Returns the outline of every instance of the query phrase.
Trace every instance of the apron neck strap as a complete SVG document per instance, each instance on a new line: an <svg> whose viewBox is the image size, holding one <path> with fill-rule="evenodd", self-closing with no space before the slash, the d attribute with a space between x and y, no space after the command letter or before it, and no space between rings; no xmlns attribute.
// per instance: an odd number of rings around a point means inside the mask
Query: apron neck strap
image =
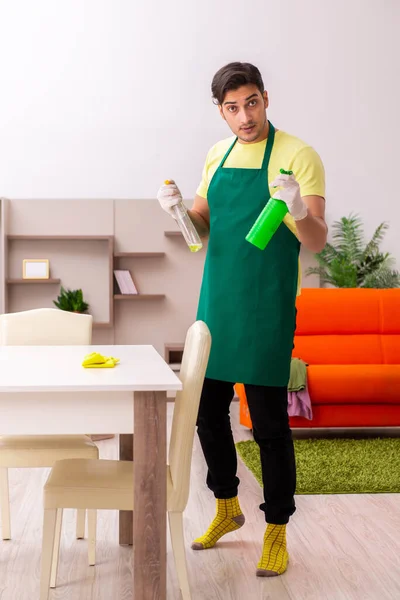
<svg viewBox="0 0 400 600"><path fill-rule="evenodd" d="M269 126L269 130L267 142L264 155L262 166L262 170L268 170L269 163L273 146L275 137L275 129L273 125L268 120Z"/></svg>
<svg viewBox="0 0 400 600"><path fill-rule="evenodd" d="M236 137L224 156L220 164L220 168L222 168L224 165L227 159L233 148L237 142L238 138Z"/></svg>
<svg viewBox="0 0 400 600"><path fill-rule="evenodd" d="M274 142L275 134L275 129L273 125L268 120L269 126L269 132L266 146L262 165L261 170L267 170L269 163L272 150ZM238 140L237 136L227 151L220 164L220 168L223 167L228 157Z"/></svg>

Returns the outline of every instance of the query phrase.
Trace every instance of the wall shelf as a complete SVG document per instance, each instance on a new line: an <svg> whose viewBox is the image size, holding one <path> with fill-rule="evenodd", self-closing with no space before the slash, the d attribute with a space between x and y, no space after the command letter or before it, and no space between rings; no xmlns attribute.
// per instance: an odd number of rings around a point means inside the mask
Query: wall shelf
<svg viewBox="0 0 400 600"><path fill-rule="evenodd" d="M114 299L119 301L122 300L138 301L145 300L152 300L161 299L165 298L165 294L115 294Z"/></svg>
<svg viewBox="0 0 400 600"><path fill-rule="evenodd" d="M75 241L73 240L82 241L108 241L113 239L113 236L95 235L29 235L7 235L7 239L10 241L51 241L57 240L58 241Z"/></svg>
<svg viewBox="0 0 400 600"><path fill-rule="evenodd" d="M127 199L104 199L76 200L59 198L55 201L50 199L0 201L0 312L14 312L52 306L61 286L72 289L82 287L84 296L88 300L93 318L93 344L120 343L124 344L149 343L164 357L165 342L183 342L196 311L198 290L203 270L204 253L193 254L188 252L184 238L177 224L160 209L157 200ZM49 258L51 271L49 280L23 281L21 264L24 258ZM129 270L139 294L126 295L120 293L113 270ZM179 371L183 344L176 344L181 347L169 357L169 365Z"/></svg>
<svg viewBox="0 0 400 600"><path fill-rule="evenodd" d="M7 279L6 282L9 285L34 284L59 284L61 283L61 279L54 278L50 278L48 279Z"/></svg>
<svg viewBox="0 0 400 600"><path fill-rule="evenodd" d="M165 298L165 294L151 294L146 293L132 294L128 294L114 293L114 300L121 301L128 300L133 301L154 300L161 299ZM166 253L164 252L115 252L114 255L114 268L116 267L118 258L155 258L164 257ZM118 283L115 288L115 292L119 291Z"/></svg>
<svg viewBox="0 0 400 600"><path fill-rule="evenodd" d="M108 329L113 327L114 317L113 286L113 267L114 245L114 235L85 235L79 234L75 235L39 234L34 235L22 234L6 234L4 237L6 252L4 271L6 274L9 269L8 260L8 256L11 251L21 255L21 248L24 248L24 253L27 252L26 246L34 249L35 254L40 247L53 250L58 242L66 243L66 247L62 246L58 248L60 254L67 254L67 249L83 243L85 244L84 251L86 254L86 242L88 249L95 247L95 252L100 253L107 252L107 273L105 273L108 299L108 315L103 315L108 321L93 322L93 328L98 329ZM62 279L53 277L46 279L28 279L6 276L5 283L5 290L10 290L10 286L17 287L17 289L22 285L56 285L61 284ZM23 291L9 297L14 299L14 307L16 297L20 307L22 305ZM6 294L4 304L11 313L13 308L8 309L8 302L7 291ZM40 295L41 302L45 303L43 289L41 295L37 289L37 294ZM13 270L15 271L16 265L14 264ZM56 270L60 272L60 267ZM46 245L50 242L49 246Z"/></svg>
<svg viewBox="0 0 400 600"><path fill-rule="evenodd" d="M113 327L113 324L109 322L93 322L93 328L96 329L109 329Z"/></svg>
<svg viewBox="0 0 400 600"><path fill-rule="evenodd" d="M165 256L165 252L120 252L114 254L114 258L152 258L161 257Z"/></svg>
<svg viewBox="0 0 400 600"><path fill-rule="evenodd" d="M180 372L183 355L184 349L184 343L168 343L164 345L164 352L165 360L172 370L178 373Z"/></svg>

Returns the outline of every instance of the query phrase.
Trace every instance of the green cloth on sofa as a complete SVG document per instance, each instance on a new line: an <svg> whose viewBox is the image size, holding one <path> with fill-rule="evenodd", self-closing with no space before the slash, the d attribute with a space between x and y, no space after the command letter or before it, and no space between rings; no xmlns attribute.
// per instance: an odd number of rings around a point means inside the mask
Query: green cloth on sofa
<svg viewBox="0 0 400 600"><path fill-rule="evenodd" d="M307 364L299 358L292 358L291 362L290 375L288 387L288 392L296 392L305 389L307 382L307 369L306 371Z"/></svg>

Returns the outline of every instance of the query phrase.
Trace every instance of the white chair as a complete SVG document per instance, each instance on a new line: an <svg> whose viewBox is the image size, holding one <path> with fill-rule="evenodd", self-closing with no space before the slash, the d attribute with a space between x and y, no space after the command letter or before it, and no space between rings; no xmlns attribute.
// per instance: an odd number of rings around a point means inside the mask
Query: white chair
<svg viewBox="0 0 400 600"><path fill-rule="evenodd" d="M174 410L167 469L167 506L172 544L176 567L183 600L190 600L190 590L188 578L183 530L183 512L188 502L193 441L201 392L208 360L211 342L210 332L204 322L198 321L191 326L187 334L180 375L183 385L183 391L177 393ZM65 508L125 510L133 510L133 489L132 462L107 460L62 460L54 465L44 488L44 519L40 600L48 600L53 547L56 531L57 511Z"/></svg>
<svg viewBox="0 0 400 600"><path fill-rule="evenodd" d="M69 458L79 458L98 459L98 449L89 436L81 435L10 436L0 436L0 493L2 532L3 540L11 540L10 510L8 475L8 468L35 468L52 467L56 461ZM92 337L92 316L72 313L56 309L48 308L0 315L0 345L90 345ZM62 511L58 512L57 519L57 532L53 554L54 560L51 582L51 587L55 587L55 576L58 558L61 529ZM77 516L76 535L78 539L85 538L85 510L79 510ZM94 544L96 513L88 513L89 536Z"/></svg>

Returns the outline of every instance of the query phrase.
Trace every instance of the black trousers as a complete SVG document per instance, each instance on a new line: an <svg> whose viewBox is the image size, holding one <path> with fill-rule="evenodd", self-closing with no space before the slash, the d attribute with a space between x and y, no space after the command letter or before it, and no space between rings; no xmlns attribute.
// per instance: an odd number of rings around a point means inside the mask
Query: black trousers
<svg viewBox="0 0 400 600"><path fill-rule="evenodd" d="M245 385L246 395L253 427L253 435L260 449L264 495L264 503L259 506L265 513L266 522L274 524L286 524L295 510L294 496L296 485L296 470L294 450L287 409L288 405L287 387L270 387L251 385ZM206 378L204 382L197 421L197 430L208 468L207 485L217 498L224 499L231 498L237 495L239 482L237 475L237 457L230 422L230 406L234 396L233 383L215 380Z"/></svg>

